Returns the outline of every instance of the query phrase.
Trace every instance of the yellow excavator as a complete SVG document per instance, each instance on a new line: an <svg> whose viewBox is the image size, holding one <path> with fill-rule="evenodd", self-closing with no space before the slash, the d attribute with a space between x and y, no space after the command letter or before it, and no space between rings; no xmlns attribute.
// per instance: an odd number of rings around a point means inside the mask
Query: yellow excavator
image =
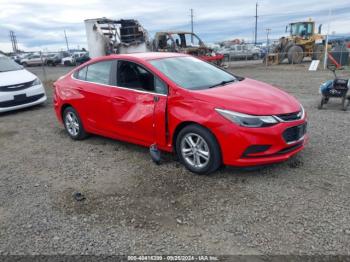
<svg viewBox="0 0 350 262"><path fill-rule="evenodd" d="M290 64L300 64L305 57L309 57L315 60L322 60L324 54L325 44L324 38L321 34L322 25L319 25L318 29L318 33L315 33L315 22L309 19L309 21L290 23L286 28L286 33L288 30L290 34L288 37L284 37L280 38L278 44L269 52L268 59L268 63L274 64L278 64L282 63L286 58Z"/></svg>

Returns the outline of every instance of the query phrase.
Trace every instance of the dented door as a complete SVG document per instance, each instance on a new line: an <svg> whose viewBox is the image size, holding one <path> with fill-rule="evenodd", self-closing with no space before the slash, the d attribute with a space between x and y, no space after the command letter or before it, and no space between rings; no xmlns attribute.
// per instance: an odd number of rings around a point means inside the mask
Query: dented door
<svg viewBox="0 0 350 262"><path fill-rule="evenodd" d="M111 97L113 116L113 132L135 142L136 142L146 145L150 145L154 143L160 146L164 146L166 143L166 125L165 121L166 117L166 103L167 99L166 95L145 92L123 88L115 87L111 92Z"/></svg>

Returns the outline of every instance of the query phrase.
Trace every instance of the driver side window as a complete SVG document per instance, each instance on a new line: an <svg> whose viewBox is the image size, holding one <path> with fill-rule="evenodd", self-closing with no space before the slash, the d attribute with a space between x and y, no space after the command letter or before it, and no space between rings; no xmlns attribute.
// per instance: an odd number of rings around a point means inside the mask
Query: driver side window
<svg viewBox="0 0 350 262"><path fill-rule="evenodd" d="M153 92L160 94L167 94L167 85L157 77L141 66L135 63L127 61L118 61L117 74L117 86L122 87L143 91Z"/></svg>

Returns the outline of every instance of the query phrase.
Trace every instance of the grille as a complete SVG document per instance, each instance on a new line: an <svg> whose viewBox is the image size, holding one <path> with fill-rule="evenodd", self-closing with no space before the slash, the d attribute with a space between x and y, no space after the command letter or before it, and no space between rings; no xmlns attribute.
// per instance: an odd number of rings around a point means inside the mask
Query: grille
<svg viewBox="0 0 350 262"><path fill-rule="evenodd" d="M302 116L302 112L300 111L298 112L297 112L285 114L276 115L276 116L284 121L291 121L300 120Z"/></svg>
<svg viewBox="0 0 350 262"><path fill-rule="evenodd" d="M13 85L4 86L0 86L0 92L10 92L22 90L30 87L34 84L32 83L36 80L34 80L29 82Z"/></svg>
<svg viewBox="0 0 350 262"><path fill-rule="evenodd" d="M38 100L43 97L44 97L44 94L41 94L28 97L24 94L22 95L18 95L13 97L15 98L12 100L0 102L0 107L4 108L9 107L11 107L25 104L34 102Z"/></svg>
<svg viewBox="0 0 350 262"><path fill-rule="evenodd" d="M285 130L282 135L284 139L287 143L289 143L297 141L305 135L307 127L306 123L301 125L292 127Z"/></svg>

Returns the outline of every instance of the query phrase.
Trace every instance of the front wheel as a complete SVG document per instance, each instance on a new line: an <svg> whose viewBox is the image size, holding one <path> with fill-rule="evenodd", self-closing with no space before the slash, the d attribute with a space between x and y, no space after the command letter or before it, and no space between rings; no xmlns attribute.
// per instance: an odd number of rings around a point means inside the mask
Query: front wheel
<svg viewBox="0 0 350 262"><path fill-rule="evenodd" d="M70 137L75 140L81 140L87 137L87 134L84 128L80 118L77 112L74 108L70 107L68 107L64 110L63 115L64 125L67 132Z"/></svg>
<svg viewBox="0 0 350 262"><path fill-rule="evenodd" d="M302 61L304 57L303 49L299 46L295 46L297 45L290 47L288 51L288 60L290 64L300 64Z"/></svg>
<svg viewBox="0 0 350 262"><path fill-rule="evenodd" d="M202 175L209 174L213 172L219 168L221 164L221 153L220 148L216 139L212 133L207 129L201 126L195 124L184 127L180 132L177 137L176 142L176 151L179 158L182 164L189 170L194 173Z"/></svg>

